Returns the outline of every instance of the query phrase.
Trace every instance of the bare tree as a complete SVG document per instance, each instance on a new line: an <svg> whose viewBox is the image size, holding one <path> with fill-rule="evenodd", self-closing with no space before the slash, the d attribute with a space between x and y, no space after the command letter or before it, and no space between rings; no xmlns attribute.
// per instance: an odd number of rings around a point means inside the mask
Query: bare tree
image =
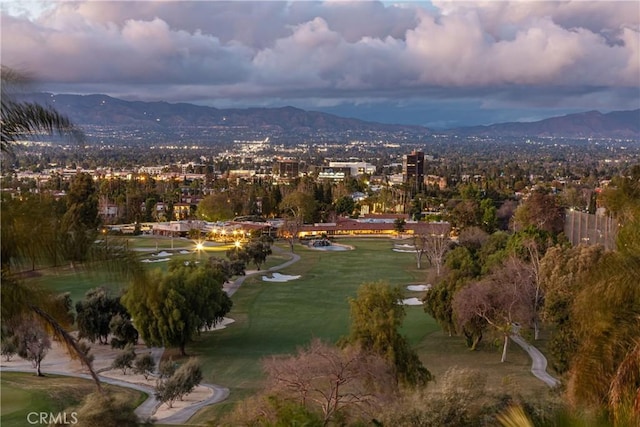
<svg viewBox="0 0 640 427"><path fill-rule="evenodd" d="M331 421L339 413L350 411L369 413L385 402L385 398L395 393L395 382L392 369L380 356L353 348L342 350L314 338L308 347L300 349L296 355L285 358L274 357L263 362L271 390L297 401L303 406L320 408L325 425Z"/></svg>
<svg viewBox="0 0 640 427"><path fill-rule="evenodd" d="M485 321L503 335L504 341L501 362L506 361L509 337L517 324L529 324L532 318L532 306L530 302L535 294L535 289L529 267L524 262L514 257L509 257L503 265L481 281L475 282L460 290L454 297L453 305L456 318L460 326L470 323L479 318Z"/></svg>
<svg viewBox="0 0 640 427"><path fill-rule="evenodd" d="M432 266L436 267L436 275L439 276L446 251L449 249L450 240L449 235L450 227L450 223L420 223L415 226L413 241L416 253L417 268L421 269L421 260L423 256L426 256Z"/></svg>
<svg viewBox="0 0 640 427"><path fill-rule="evenodd" d="M535 239L529 239L524 242L524 246L528 253L529 261L528 265L531 275L535 292L531 299L532 311L532 321L534 329L534 341L539 339L540 326L539 323L541 310L543 305L543 292L541 284L542 283L540 269L541 256L540 249Z"/></svg>

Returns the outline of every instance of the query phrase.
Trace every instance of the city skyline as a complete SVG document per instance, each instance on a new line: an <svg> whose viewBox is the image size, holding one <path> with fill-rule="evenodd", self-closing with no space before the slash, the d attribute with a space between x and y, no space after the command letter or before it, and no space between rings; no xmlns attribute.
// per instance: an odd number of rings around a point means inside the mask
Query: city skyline
<svg viewBox="0 0 640 427"><path fill-rule="evenodd" d="M419 125L442 128L513 121L531 121L574 112L597 110L602 112L640 108L640 3L634 1L512 2L323 2L213 2L209 1L181 2L2 2L2 64L30 73L41 83L42 90L58 93L94 94L101 93L129 100L187 102L223 108L292 106L373 121Z"/></svg>

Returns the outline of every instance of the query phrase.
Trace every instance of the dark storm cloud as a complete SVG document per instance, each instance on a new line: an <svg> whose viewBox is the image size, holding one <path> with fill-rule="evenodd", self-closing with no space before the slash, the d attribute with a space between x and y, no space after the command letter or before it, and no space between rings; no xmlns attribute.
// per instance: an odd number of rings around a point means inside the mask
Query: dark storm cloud
<svg viewBox="0 0 640 427"><path fill-rule="evenodd" d="M51 86L67 92L101 92L133 99L155 99L253 105L301 100L324 108L347 102L352 105L397 103L403 100L473 100L483 108L503 108L510 105L537 107L592 108L612 109L632 107L640 85L640 3L633 1L611 2L448 2L389 4L374 2L202 2L85 2L57 3L35 19L11 15L2 8L2 63L36 73Z"/></svg>

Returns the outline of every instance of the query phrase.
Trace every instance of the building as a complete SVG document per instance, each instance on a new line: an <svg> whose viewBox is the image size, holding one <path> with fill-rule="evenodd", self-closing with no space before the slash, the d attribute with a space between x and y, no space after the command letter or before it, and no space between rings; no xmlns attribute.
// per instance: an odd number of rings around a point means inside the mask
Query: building
<svg viewBox="0 0 640 427"><path fill-rule="evenodd" d="M347 167L337 167L325 166L321 166L317 168L317 177L319 180L340 181L344 181L344 179L351 176L351 168Z"/></svg>
<svg viewBox="0 0 640 427"><path fill-rule="evenodd" d="M366 174L370 175L375 174L376 170L375 166L365 162L351 162L333 161L329 161L329 167L334 169L339 168L349 168L351 176L356 177L361 175Z"/></svg>
<svg viewBox="0 0 640 427"><path fill-rule="evenodd" d="M424 161L425 159L424 152L415 150L408 154L403 156L403 182L409 185L413 193L417 193L422 189L424 180Z"/></svg>
<svg viewBox="0 0 640 427"><path fill-rule="evenodd" d="M294 160L288 159L290 160L282 160L278 161L277 166L277 172L281 180L282 179L293 179L298 177L300 173L300 163L298 160Z"/></svg>

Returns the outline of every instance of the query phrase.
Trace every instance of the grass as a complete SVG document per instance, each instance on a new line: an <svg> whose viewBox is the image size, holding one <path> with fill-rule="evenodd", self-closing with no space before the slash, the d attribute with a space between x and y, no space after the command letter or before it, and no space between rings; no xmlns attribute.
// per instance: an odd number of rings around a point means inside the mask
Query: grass
<svg viewBox="0 0 640 427"><path fill-rule="evenodd" d="M393 241L386 239L371 239L361 238L340 240L355 247L355 251L337 252L324 252L296 246L296 253L301 256L300 261L281 271L281 273L302 276L298 280L282 283L261 281L260 275L248 277L233 298L234 306L229 316L237 321L224 330L205 333L186 349L190 355L199 357L206 381L231 388L229 401L200 410L190 421L196 425L204 424L233 407L234 403L252 394L259 389L263 378L260 362L263 358L278 354L291 353L315 336L333 343L348 332L349 322L348 298L355 297L359 285L368 282L383 281L393 286L424 282L428 270L417 270L413 254L392 252ZM444 335L433 319L426 315L421 306L408 306L402 332L417 351L426 367L438 378L448 369L455 366L477 368L487 375L490 391L498 393L540 394L548 392L546 386L531 375L529 357L514 344L510 346L507 363L500 363L500 348L493 345L488 335L478 351L469 352L460 337L449 337ZM98 274L84 275L71 271L41 276L39 280L62 291L70 291L74 300L88 289L104 284L120 289L122 284L108 282L108 277ZM262 270L282 263L290 258L288 245L282 245L268 259ZM128 240L137 248L149 247L150 238L145 236ZM207 248L206 255L215 255L225 247ZM196 254L176 255L171 258L193 260ZM166 268L166 263L144 264L149 268ZM176 350L168 349L164 355L178 359ZM406 297L419 296L423 294L406 291Z"/></svg>
<svg viewBox="0 0 640 427"><path fill-rule="evenodd" d="M27 416L30 412L50 412L55 414L62 412L79 404L85 396L95 391L95 384L91 381L78 378L49 375L41 377L25 373L3 372L0 378L1 394L0 417L0 424L4 427L21 427L28 425ZM103 385L107 391L117 394L119 398L131 402L135 405L142 403L146 398L146 394L135 390L109 385Z"/></svg>
<svg viewBox="0 0 640 427"><path fill-rule="evenodd" d="M300 279L283 283L267 283L256 277L248 278L233 298L234 307L229 315L237 322L222 331L208 333L188 348L188 352L200 358L206 378L213 382L231 388L231 400L251 394L259 387L262 376L260 360L271 355L293 352L314 337L334 342L349 332L349 311L348 298L356 296L357 289L364 282L383 281L393 286L419 282L426 272L415 270L414 258L410 255L391 251L392 245L388 240L372 239L359 239L343 242L357 247L355 251L339 252L320 252L296 246L296 253L302 256L301 260L283 271L284 274L301 275ZM423 341L427 335L439 329L435 322L424 313L421 307L406 307L407 316L402 331L413 344ZM196 423L210 419L218 408L204 410L192 420Z"/></svg>

